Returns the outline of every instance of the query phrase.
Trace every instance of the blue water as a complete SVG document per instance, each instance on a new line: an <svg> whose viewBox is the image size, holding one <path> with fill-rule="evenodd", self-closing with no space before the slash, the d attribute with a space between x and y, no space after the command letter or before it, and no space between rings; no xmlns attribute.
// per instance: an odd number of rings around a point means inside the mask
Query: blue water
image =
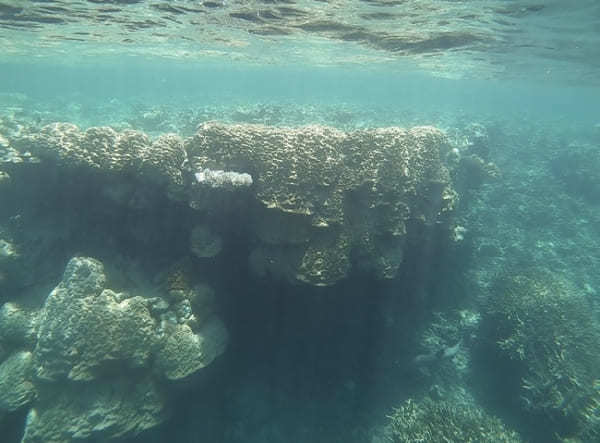
<svg viewBox="0 0 600 443"><path fill-rule="evenodd" d="M1 91L7 93L19 92L49 105L72 100L85 105L100 106L112 99L128 102L141 102L148 105L177 104L200 107L210 104L232 105L262 103L330 104L347 103L357 107L374 108L378 106L388 106L398 110L431 115L437 111L455 111L475 114L512 116L519 113L535 115L541 119L569 118L576 122L595 124L598 111L598 89L594 86L565 84L550 77L544 83L535 79L501 80L460 80L444 79L410 69L405 72L398 69L362 69L354 67L325 68L301 66L275 67L250 65L185 63L160 60L152 61L130 58L118 59L110 58L105 62L101 61L81 66L65 66L53 63L3 64ZM103 115L99 113L97 123L102 124Z"/></svg>
<svg viewBox="0 0 600 443"><path fill-rule="evenodd" d="M340 12L334 2L297 2L292 6L275 2L171 2L54 2L0 3L0 156L0 433L2 442L82 441L251 443L465 441L600 442L600 274L600 117L598 4L584 1L569 9L561 2L351 2ZM407 175L426 184L406 194L395 149L405 149L379 128L410 128L433 125L444 141L430 154L412 138L405 151ZM252 173L252 187L198 183L195 173L203 167L231 174ZM341 242L347 245L343 275L326 280ZM343 185L340 219L316 217L338 207L330 190ZM396 209L406 216L400 242L394 233ZM300 262L312 248L322 251L320 264ZM442 189L453 190L454 205L445 208ZM432 154L438 160L432 170L419 173ZM380 272L398 261L399 267L384 279ZM363 140L356 151L344 136ZM177 147L161 143L167 133ZM325 134L315 149L315 134Z"/></svg>

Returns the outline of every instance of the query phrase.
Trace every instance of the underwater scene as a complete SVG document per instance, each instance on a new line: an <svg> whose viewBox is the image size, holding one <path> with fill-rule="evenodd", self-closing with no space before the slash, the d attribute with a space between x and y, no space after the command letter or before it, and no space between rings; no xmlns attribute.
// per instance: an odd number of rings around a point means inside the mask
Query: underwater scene
<svg viewBox="0 0 600 443"><path fill-rule="evenodd" d="M436 443L469 442L600 443L600 1L585 0L0 0L0 443L116 442L121 443Z"/></svg>

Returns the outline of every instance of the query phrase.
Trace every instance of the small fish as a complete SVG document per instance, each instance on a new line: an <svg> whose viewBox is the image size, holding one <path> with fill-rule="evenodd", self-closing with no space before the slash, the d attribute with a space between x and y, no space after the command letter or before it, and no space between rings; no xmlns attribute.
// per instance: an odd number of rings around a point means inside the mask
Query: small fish
<svg viewBox="0 0 600 443"><path fill-rule="evenodd" d="M423 366L437 363L437 362L454 357L458 352L462 344L462 338L454 346L442 348L434 352L426 354L421 354L416 356L413 360L413 364L417 366Z"/></svg>

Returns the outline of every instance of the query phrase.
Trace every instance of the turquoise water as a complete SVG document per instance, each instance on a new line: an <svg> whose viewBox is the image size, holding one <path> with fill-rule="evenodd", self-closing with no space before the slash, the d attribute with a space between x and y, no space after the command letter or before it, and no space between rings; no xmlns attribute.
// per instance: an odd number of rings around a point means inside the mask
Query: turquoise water
<svg viewBox="0 0 600 443"><path fill-rule="evenodd" d="M600 442L600 254L600 45L597 2L437 1L62 1L0 2L0 297L0 440L8 442L357 442Z"/></svg>

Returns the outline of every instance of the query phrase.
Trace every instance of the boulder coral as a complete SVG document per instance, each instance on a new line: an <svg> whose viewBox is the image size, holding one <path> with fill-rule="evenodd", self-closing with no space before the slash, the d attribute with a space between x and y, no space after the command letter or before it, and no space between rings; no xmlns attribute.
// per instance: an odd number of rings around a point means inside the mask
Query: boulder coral
<svg viewBox="0 0 600 443"><path fill-rule="evenodd" d="M283 128L258 125L231 125L212 122L201 125L194 136L184 139L172 134L163 135L153 140L144 133L129 130L118 132L108 127L90 128L84 131L71 124L55 123L11 142L22 151L28 151L60 168L82 168L113 175L106 183L114 181L114 173L142 188L150 184L177 201L185 201L204 214L214 214L218 207L245 204L243 224L252 230L257 251L252 255L253 269L273 268L292 282L302 282L316 286L331 285L346 277L355 268L364 270L381 279L395 278L405 260L411 244L422 244L435 229L451 231L450 218L457 199L445 161L449 147L443 132L433 127L417 127L409 129L394 127L343 132L334 128L314 125L297 128ZM205 186L207 172L245 177L243 186ZM260 264L259 257L266 257L267 262ZM210 194L218 195L212 201Z"/></svg>
<svg viewBox="0 0 600 443"><path fill-rule="evenodd" d="M207 366L226 349L228 338L227 330L214 310L214 295L205 284L175 294L158 289L153 296L133 295L108 288L103 263L89 257L73 257L67 265L62 280L50 294L39 311L25 311L13 303L6 303L1 310L0 345L13 352L0 363L0 412L10 412L25 406L30 406L22 442L56 442L77 439L105 440L116 437L131 436L160 423L167 417L168 385L163 381L183 379Z"/></svg>
<svg viewBox="0 0 600 443"><path fill-rule="evenodd" d="M44 127L38 132L34 132L14 140L13 144L22 151L30 151L43 161L56 162L58 166L70 168L79 167L88 168L95 171L132 175L142 182L148 182L166 185L176 191L183 185L182 166L186 160L182 138L172 134L165 134L153 140L147 135L139 131L127 130L118 132L109 127L93 127L83 131L75 125L68 123L55 123Z"/></svg>
<svg viewBox="0 0 600 443"><path fill-rule="evenodd" d="M273 235L260 246L271 261L282 262L277 265L291 278L314 285L330 285L347 276L355 263L382 278L394 278L403 260L405 244L436 223L444 221L453 208L457 196L451 186L449 174L441 159L446 146L443 132L431 127L418 127L410 129L387 128L346 132L323 126L308 126L296 129L268 127L260 125L225 125L217 123L207 123L200 126L196 135L186 140L185 149L194 170L217 169L245 171L253 177L253 195L261 204L257 224L278 225L294 224L295 230L280 228L275 241ZM270 230L258 228L259 238L261 233Z"/></svg>

